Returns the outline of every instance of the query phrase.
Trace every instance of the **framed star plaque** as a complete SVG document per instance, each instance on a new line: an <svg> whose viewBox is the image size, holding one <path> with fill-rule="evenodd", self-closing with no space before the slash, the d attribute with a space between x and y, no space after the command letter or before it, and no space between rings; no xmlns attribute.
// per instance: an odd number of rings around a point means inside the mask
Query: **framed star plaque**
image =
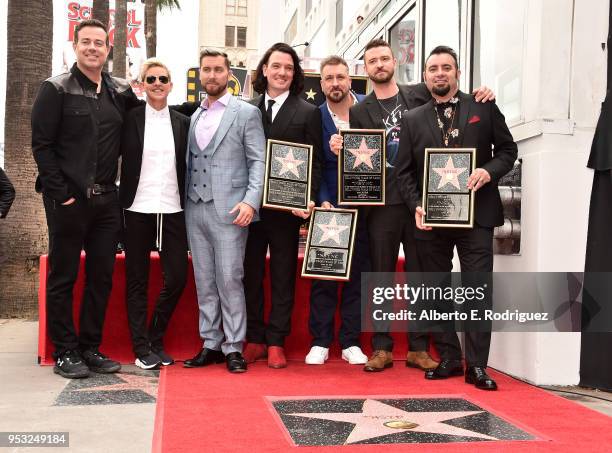
<svg viewBox="0 0 612 453"><path fill-rule="evenodd" d="M369 129L347 129L339 131L343 138L343 145L338 157L338 203L342 205L385 205L385 173L386 151L386 135L385 130Z"/></svg>
<svg viewBox="0 0 612 453"><path fill-rule="evenodd" d="M354 209L332 209L314 208L311 216L302 269L302 277L318 279L344 281L349 280L350 275L357 221L358 211Z"/></svg>
<svg viewBox="0 0 612 453"><path fill-rule="evenodd" d="M426 213L423 223L425 226L438 227L472 228L474 221L474 192L467 188L468 178L475 168L476 148L426 148L424 169L422 206Z"/></svg>
<svg viewBox="0 0 612 453"><path fill-rule="evenodd" d="M313 147L308 145L268 139L267 143L264 188L263 207L285 210L307 210L311 191L312 159Z"/></svg>

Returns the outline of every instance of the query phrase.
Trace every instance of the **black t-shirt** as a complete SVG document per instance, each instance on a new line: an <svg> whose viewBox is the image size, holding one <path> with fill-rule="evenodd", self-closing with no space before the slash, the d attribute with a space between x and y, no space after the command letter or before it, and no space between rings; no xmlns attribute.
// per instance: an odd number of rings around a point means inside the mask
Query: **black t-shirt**
<svg viewBox="0 0 612 453"><path fill-rule="evenodd" d="M105 84L103 84L100 92L94 102L94 119L97 123L99 129L97 149L97 163L95 183L100 184L113 184L117 176L118 164L118 160L120 149L120 144L121 128L123 120L121 115L113 102Z"/></svg>
<svg viewBox="0 0 612 453"><path fill-rule="evenodd" d="M378 99L379 107L378 112L382 121L385 126L387 137L386 155L387 163L387 168L393 168L395 164L399 147L400 128L402 113L406 108L402 101L402 98L399 93L391 98L382 99Z"/></svg>

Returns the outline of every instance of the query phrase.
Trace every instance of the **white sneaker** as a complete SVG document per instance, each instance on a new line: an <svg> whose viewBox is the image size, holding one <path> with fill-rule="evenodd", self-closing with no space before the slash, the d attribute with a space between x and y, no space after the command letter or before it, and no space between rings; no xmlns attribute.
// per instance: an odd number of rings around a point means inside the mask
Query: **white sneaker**
<svg viewBox="0 0 612 453"><path fill-rule="evenodd" d="M360 347L356 346L352 346L342 350L342 359L343 359L349 362L349 364L357 365L361 365L366 363L368 359L366 355L362 351Z"/></svg>
<svg viewBox="0 0 612 453"><path fill-rule="evenodd" d="M311 365L323 365L328 358L329 354L329 349L327 348L317 346L313 346L305 358L305 363Z"/></svg>

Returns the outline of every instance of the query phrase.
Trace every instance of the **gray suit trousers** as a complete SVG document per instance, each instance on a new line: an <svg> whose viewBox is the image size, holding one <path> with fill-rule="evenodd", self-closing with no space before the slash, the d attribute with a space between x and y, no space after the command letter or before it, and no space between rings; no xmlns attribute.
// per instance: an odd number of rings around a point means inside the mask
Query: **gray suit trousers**
<svg viewBox="0 0 612 453"><path fill-rule="evenodd" d="M234 352L241 352L246 333L246 308L243 283L243 265L248 229L232 224L221 223L213 201L195 203L187 197L185 211L188 239L192 257L199 309L199 331L205 347L214 350L221 350L225 355Z"/></svg>

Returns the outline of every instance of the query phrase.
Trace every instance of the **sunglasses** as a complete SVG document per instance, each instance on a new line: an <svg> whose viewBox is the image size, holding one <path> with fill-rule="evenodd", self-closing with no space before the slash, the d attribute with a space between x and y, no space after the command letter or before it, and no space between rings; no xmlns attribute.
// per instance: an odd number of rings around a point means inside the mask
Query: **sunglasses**
<svg viewBox="0 0 612 453"><path fill-rule="evenodd" d="M151 84L155 83L156 80L159 79L160 83L165 84L167 84L169 81L169 77L167 76L163 76L163 75L158 77L153 75L151 76L147 76L145 79L146 83Z"/></svg>

